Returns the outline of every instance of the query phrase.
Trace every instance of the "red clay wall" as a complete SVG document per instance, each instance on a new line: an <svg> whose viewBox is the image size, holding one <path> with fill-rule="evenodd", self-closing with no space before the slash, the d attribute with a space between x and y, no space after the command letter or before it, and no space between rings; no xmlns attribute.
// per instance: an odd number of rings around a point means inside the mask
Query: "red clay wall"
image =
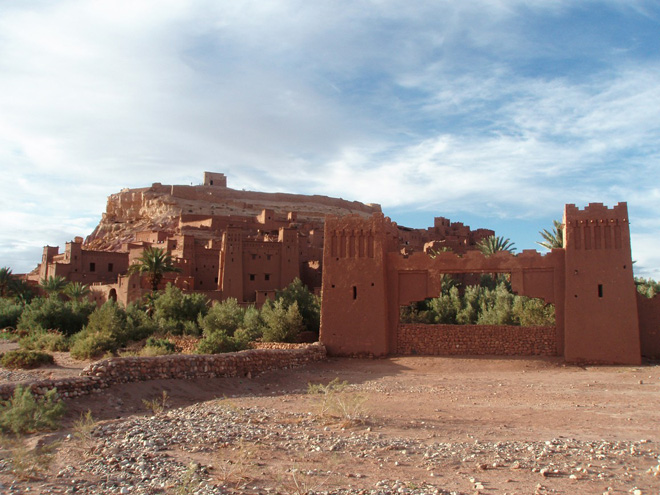
<svg viewBox="0 0 660 495"><path fill-rule="evenodd" d="M521 327L517 326L460 325L400 324L398 329L397 354L404 355L475 355L528 356L532 355L551 356L557 355L556 331L554 326Z"/></svg>
<svg viewBox="0 0 660 495"><path fill-rule="evenodd" d="M641 350L642 356L655 359L660 359L660 296L658 295L652 298L648 298L638 293L637 298L639 322Z"/></svg>

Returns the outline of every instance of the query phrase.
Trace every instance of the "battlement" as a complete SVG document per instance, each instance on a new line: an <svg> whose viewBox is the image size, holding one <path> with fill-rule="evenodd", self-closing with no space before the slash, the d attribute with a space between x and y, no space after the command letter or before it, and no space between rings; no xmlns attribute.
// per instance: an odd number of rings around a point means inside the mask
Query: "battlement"
<svg viewBox="0 0 660 495"><path fill-rule="evenodd" d="M601 203L591 203L582 210L571 204L566 205L564 213L565 245L566 250L592 250L629 248L629 233L627 203L622 202L609 209Z"/></svg>

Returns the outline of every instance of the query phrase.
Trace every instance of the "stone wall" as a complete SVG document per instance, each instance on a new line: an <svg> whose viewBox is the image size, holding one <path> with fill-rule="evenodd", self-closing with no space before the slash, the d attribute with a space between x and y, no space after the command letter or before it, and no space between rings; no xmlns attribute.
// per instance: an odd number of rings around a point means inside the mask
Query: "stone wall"
<svg viewBox="0 0 660 495"><path fill-rule="evenodd" d="M92 364L82 372L80 377L54 380L46 380L20 384L30 387L35 395L42 395L52 388L57 388L59 395L64 399L97 393L109 387L123 383L162 379L187 379L244 376L252 376L264 371L302 366L326 358L326 351L323 345L318 343L291 349L255 349L232 353L209 355L183 355L179 354L153 357L130 357L105 359ZM0 385L0 399L7 399L13 394L16 383Z"/></svg>
<svg viewBox="0 0 660 495"><path fill-rule="evenodd" d="M400 324L398 329L397 354L402 355L498 355L511 356L516 355L529 356L533 355L552 356L557 355L556 332L555 327L551 326L524 327L514 326L467 325Z"/></svg>

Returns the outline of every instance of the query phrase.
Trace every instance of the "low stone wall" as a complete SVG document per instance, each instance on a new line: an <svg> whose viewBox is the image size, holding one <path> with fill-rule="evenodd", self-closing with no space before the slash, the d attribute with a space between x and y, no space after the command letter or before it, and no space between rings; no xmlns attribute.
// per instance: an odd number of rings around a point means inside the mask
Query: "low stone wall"
<svg viewBox="0 0 660 495"><path fill-rule="evenodd" d="M322 344L317 343L293 349L255 349L232 353L209 355L174 355L151 357L135 357L111 358L94 363L82 371L80 377L55 380L46 380L20 384L24 387L29 386L35 395L42 395L52 388L57 388L59 395L64 399L97 393L111 386L124 383L161 379L186 379L249 376L268 370L303 366L311 362L320 361L326 359L326 350ZM12 395L17 384L12 383L0 386L0 398L5 400Z"/></svg>
<svg viewBox="0 0 660 495"><path fill-rule="evenodd" d="M516 326L466 325L400 324L398 329L397 354L402 355L502 355L506 356L523 355L532 355L553 356L557 355L556 331L554 326L521 327Z"/></svg>

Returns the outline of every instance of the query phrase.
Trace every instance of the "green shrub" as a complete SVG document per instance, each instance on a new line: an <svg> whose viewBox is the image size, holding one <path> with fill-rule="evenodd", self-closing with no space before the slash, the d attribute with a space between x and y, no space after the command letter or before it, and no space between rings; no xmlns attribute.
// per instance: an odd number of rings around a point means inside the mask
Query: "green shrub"
<svg viewBox="0 0 660 495"><path fill-rule="evenodd" d="M57 389L49 390L42 398L35 398L29 389L17 386L12 397L8 400L0 402L0 432L12 432L16 434L30 433L41 430L55 429L59 428L59 422L66 411L62 401L57 398Z"/></svg>
<svg viewBox="0 0 660 495"><path fill-rule="evenodd" d="M165 355L172 354L176 352L176 347L173 343L166 339L159 339L151 337L146 340L145 347L141 350L140 355L145 356L152 356Z"/></svg>
<svg viewBox="0 0 660 495"><path fill-rule="evenodd" d="M263 340L267 342L295 342L298 335L303 329L303 320L296 301L286 309L284 300L277 300L273 303L264 305L262 309L261 316L264 322L263 335Z"/></svg>
<svg viewBox="0 0 660 495"><path fill-rule="evenodd" d="M297 302L298 310L303 320L304 330L319 333L320 325L320 298L312 293L302 282L299 278L297 278L284 289L276 292L276 300L283 301L284 308L287 309Z"/></svg>
<svg viewBox="0 0 660 495"><path fill-rule="evenodd" d="M53 364L54 360L53 355L37 351L29 350L13 350L7 352L0 357L0 366L12 369L27 369L36 368L44 364Z"/></svg>
<svg viewBox="0 0 660 495"><path fill-rule="evenodd" d="M119 347L115 338L110 334L99 332L84 332L79 333L75 338L72 347L71 345L70 353L73 358L82 360L87 359L91 359L110 352L114 352Z"/></svg>
<svg viewBox="0 0 660 495"><path fill-rule="evenodd" d="M130 341L137 341L149 337L158 331L158 326L154 320L143 310L137 304L129 304L125 311L126 315L126 330L123 335Z"/></svg>
<svg viewBox="0 0 660 495"><path fill-rule="evenodd" d="M199 354L214 354L239 351L248 348L249 341L242 338L238 331L236 336L230 336L223 331L215 331L203 337L197 345L195 352Z"/></svg>
<svg viewBox="0 0 660 495"><path fill-rule="evenodd" d="M205 316L198 319L201 327L205 336L216 332L221 331L230 336L233 336L234 332L242 326L245 312L238 302L235 298L229 298L212 306Z"/></svg>
<svg viewBox="0 0 660 495"><path fill-rule="evenodd" d="M8 327L16 327L23 310L23 305L20 304L12 300L4 298L0 298L0 329Z"/></svg>
<svg viewBox="0 0 660 495"><path fill-rule="evenodd" d="M72 335L80 331L87 322L89 317L95 309L96 305L89 301L77 302L79 301L70 301L64 302L56 298L36 298L30 304L26 305L18 321L17 326L18 330L29 331L39 329L56 329L68 336Z"/></svg>
<svg viewBox="0 0 660 495"><path fill-rule="evenodd" d="M69 340L60 332L52 330L48 331L37 329L20 338L19 343L22 349L31 350L43 350L53 352L57 351L61 352L65 352L69 350Z"/></svg>
<svg viewBox="0 0 660 495"><path fill-rule="evenodd" d="M655 295L660 293L660 283L650 278L646 279L641 277L635 277L635 284L638 292L644 296L648 298L653 298Z"/></svg>
<svg viewBox="0 0 660 495"><path fill-rule="evenodd" d="M200 331L196 323L199 319L204 317L208 312L208 299L202 294L197 293L189 294L185 294L178 288L169 283L164 292L160 293L154 301L154 319L158 324L164 333L171 333L176 335L185 334L190 334L199 335Z"/></svg>
<svg viewBox="0 0 660 495"><path fill-rule="evenodd" d="M554 305L545 303L542 299L530 298L522 296L516 296L513 306L513 311L516 322L522 326L555 326L555 310Z"/></svg>

